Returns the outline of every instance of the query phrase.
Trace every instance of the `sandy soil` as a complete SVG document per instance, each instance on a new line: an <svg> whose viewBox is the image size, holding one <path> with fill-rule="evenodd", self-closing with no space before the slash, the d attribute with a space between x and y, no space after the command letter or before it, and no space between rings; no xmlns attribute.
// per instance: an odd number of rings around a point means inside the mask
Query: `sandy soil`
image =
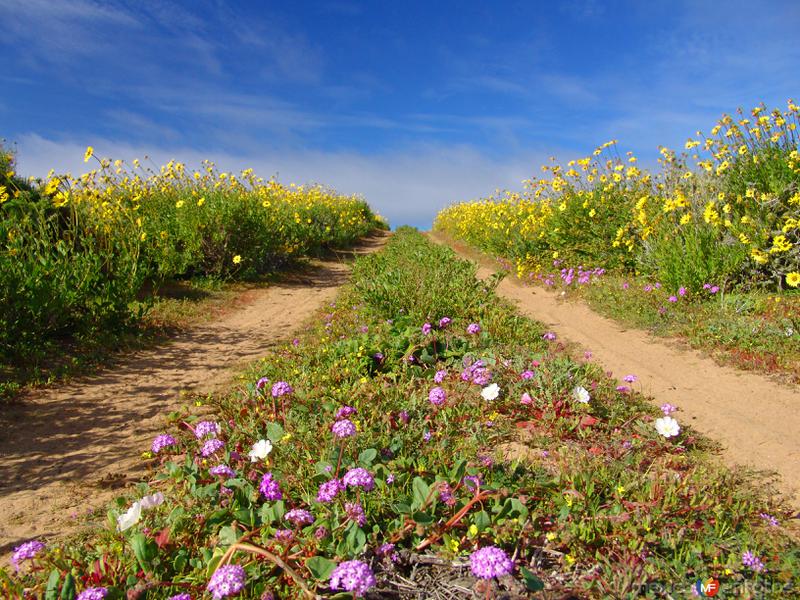
<svg viewBox="0 0 800 600"><path fill-rule="evenodd" d="M651 397L658 405L668 402L678 407L677 419L723 445L723 457L729 465L741 465L779 474L776 485L795 510L800 507L800 389L782 385L764 376L721 366L702 353L655 338L642 330L628 329L594 312L581 302L566 302L558 294L543 288L523 285L509 276L499 285L498 293L514 302L521 313L544 323L563 339L574 342L593 353L593 358L620 379L629 373L637 376L636 389ZM479 262L479 277L486 277L495 271L492 261L437 233L430 233L430 238L439 243L448 243L463 256Z"/></svg>
<svg viewBox="0 0 800 600"><path fill-rule="evenodd" d="M187 404L184 393L208 393L223 388L243 365L264 355L269 348L288 337L334 296L349 274L348 259L356 254L374 251L383 245L387 235L374 235L351 252L340 253L337 258L312 262L309 268L267 288L248 290L217 319L191 329L157 347L122 358L112 367L62 386L28 393L19 403L0 408L0 556L7 559L11 548L31 538L51 538L75 532L87 514L122 492L118 489L139 480L147 471L140 457L157 434L165 431L164 415Z"/></svg>

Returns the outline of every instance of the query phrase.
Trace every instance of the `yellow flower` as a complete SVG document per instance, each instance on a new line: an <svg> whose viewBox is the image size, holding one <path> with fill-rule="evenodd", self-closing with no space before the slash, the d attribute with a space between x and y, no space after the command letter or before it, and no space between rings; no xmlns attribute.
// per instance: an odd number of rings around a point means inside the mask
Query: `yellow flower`
<svg viewBox="0 0 800 600"><path fill-rule="evenodd" d="M232 260L234 264L240 264L242 259L240 255L235 255Z"/></svg>
<svg viewBox="0 0 800 600"><path fill-rule="evenodd" d="M557 535L553 532L550 532L546 534L546 538L548 541L552 541L556 539Z"/></svg>
<svg viewBox="0 0 800 600"><path fill-rule="evenodd" d="M94 150L92 146L88 146L85 153L84 158L84 162L88 162L90 158L94 155Z"/></svg>
<svg viewBox="0 0 800 600"><path fill-rule="evenodd" d="M175 206L179 209L183 207L185 203L183 200L178 200L180 201L177 201Z"/></svg>
<svg viewBox="0 0 800 600"><path fill-rule="evenodd" d="M576 560L571 554L568 554L564 555L565 560L568 566L572 566L576 561Z"/></svg>
<svg viewBox="0 0 800 600"><path fill-rule="evenodd" d="M795 271L787 274L786 277L786 281L787 285L793 288L797 288L800 284L800 272Z"/></svg>
<svg viewBox="0 0 800 600"><path fill-rule="evenodd" d="M469 535L473 537L477 535L478 533L478 529L476 525L472 524L469 528Z"/></svg>
<svg viewBox="0 0 800 600"><path fill-rule="evenodd" d="M202 198L198 199L197 204L198 207L203 205L205 203L205 199L204 197L200 197Z"/></svg>
<svg viewBox="0 0 800 600"><path fill-rule="evenodd" d="M621 495L626 491L624 487L621 484L616 487L616 492L620 495Z"/></svg>
<svg viewBox="0 0 800 600"><path fill-rule="evenodd" d="M145 241L147 237L147 233L146 232L142 232L140 236L140 241L144 242Z"/></svg>
<svg viewBox="0 0 800 600"><path fill-rule="evenodd" d="M459 551L460 547L459 541L453 538L452 537L449 541L448 545L451 552L456 553Z"/></svg>

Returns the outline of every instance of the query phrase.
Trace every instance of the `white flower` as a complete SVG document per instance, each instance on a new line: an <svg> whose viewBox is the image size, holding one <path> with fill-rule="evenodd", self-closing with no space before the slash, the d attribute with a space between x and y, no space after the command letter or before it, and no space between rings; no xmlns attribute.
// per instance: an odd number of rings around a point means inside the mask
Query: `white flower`
<svg viewBox="0 0 800 600"><path fill-rule="evenodd" d="M273 447L271 442L269 440L261 439L253 445L251 450L248 455L253 463L264 459L271 453Z"/></svg>
<svg viewBox="0 0 800 600"><path fill-rule="evenodd" d="M117 528L119 532L124 531L131 527L138 522L141 516L142 506L140 502L135 501L125 514L121 515L117 518Z"/></svg>
<svg viewBox="0 0 800 600"><path fill-rule="evenodd" d="M164 496L160 491L152 495L143 497L140 502L141 508L147 510L151 509L162 504L164 501Z"/></svg>
<svg viewBox="0 0 800 600"><path fill-rule="evenodd" d="M580 386L576 386L572 392L572 396L575 401L582 403L588 403L591 397L588 391L584 387Z"/></svg>
<svg viewBox="0 0 800 600"><path fill-rule="evenodd" d="M481 395L485 400L490 401L495 399L499 396L500 388L498 384L494 383L482 389Z"/></svg>
<svg viewBox="0 0 800 600"><path fill-rule="evenodd" d="M678 423L674 418L667 416L655 420L655 427L658 433L666 438L668 438L679 435L680 431L680 427Z"/></svg>

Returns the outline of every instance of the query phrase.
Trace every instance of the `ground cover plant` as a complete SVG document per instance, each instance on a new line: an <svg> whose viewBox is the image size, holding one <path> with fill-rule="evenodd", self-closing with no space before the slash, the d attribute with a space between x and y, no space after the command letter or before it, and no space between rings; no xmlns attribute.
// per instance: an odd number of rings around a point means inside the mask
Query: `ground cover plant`
<svg viewBox="0 0 800 600"><path fill-rule="evenodd" d="M686 141L684 154L661 148L661 169L655 174L640 168L633 153L619 154L615 140L602 145L591 156L561 164L544 165L545 177L526 181L524 191L449 206L438 215L434 228L508 261L508 267L520 277L570 289L601 280L609 273L620 276L612 281L634 296L639 289L648 294L623 303L606 287L591 296L592 304L629 322L670 323L657 329L688 336L695 344L714 347L721 337L727 341L733 361L760 369L768 364L797 378L798 323L797 292L800 281L800 159L797 130L799 107L790 100L786 110L767 110L762 104L746 114L740 109L736 117L724 115L707 136L700 132ZM709 326L693 329L681 325L687 318L682 307L704 303L704 307L690 312L690 320L709 320ZM726 296L749 317L728 327L731 304L718 300ZM780 311L764 300L771 295L784 302Z"/></svg>
<svg viewBox="0 0 800 600"><path fill-rule="evenodd" d="M181 163L171 162L161 167L98 158L88 148L85 159L96 163L96 168L79 177L52 174L44 181L22 180L15 174L13 156L0 148L0 300L4 306L0 319L0 364L25 363L80 339L92 341L120 331L141 320L154 296L143 291L156 290L168 281L239 280L260 277L293 260L313 255L327 248L346 246L382 224L363 199L341 195L323 187L285 186L272 179L264 180L248 169L239 174L221 172L209 161L198 171L190 171Z"/></svg>
<svg viewBox="0 0 800 600"><path fill-rule="evenodd" d="M719 579L723 592L786 594L800 585L800 549L787 528L788 513L741 472L732 472L709 460L707 444L681 423L680 411L670 405L654 411L635 391L635 374L621 387L587 358L570 356L557 338L536 323L518 316L492 290L498 280L477 281L475 264L458 260L450 249L433 245L413 230L400 229L382 252L357 260L352 283L309 330L245 372L240 388L210 402L216 417L175 416L176 428L156 437L145 459L153 461L153 476L109 509L105 525L64 545L33 539L15 549L16 572L0 572L2 594L52 598L292 598L315 597L497 597L501 592L519 597L537 593L546 597L670 597L690 595L698 580Z"/></svg>

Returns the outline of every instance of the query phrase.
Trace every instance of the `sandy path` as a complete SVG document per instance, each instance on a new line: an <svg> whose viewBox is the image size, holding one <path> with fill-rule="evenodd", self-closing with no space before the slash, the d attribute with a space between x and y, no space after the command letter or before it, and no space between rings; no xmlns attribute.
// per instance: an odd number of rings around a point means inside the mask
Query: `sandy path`
<svg viewBox="0 0 800 600"><path fill-rule="evenodd" d="M594 359L621 379L626 374L638 375L636 389L652 397L659 405L668 402L680 408L675 418L724 445L723 456L730 465L744 465L761 470L778 472L780 478L776 485L796 510L800 506L800 389L782 386L763 376L722 366L697 351L676 347L641 330L629 329L594 312L581 302L565 302L557 294L543 288L526 286L509 276L498 287L499 294L515 302L521 313L544 323L560 336L592 351ZM461 255L479 262L479 277L486 277L495 271L490 260L479 258L462 244L448 240L438 232L429 235L437 243L448 243Z"/></svg>
<svg viewBox="0 0 800 600"><path fill-rule="evenodd" d="M287 338L319 308L333 299L350 272L346 260L354 254L374 251L383 245L387 235L376 235L364 241L354 252L339 253L342 260L315 261L303 274L286 277L284 282L249 291L221 319L190 329L161 346L125 357L113 367L58 388L29 393L20 403L0 408L0 558L14 546L33 537L50 537L75 531L78 518L120 493L118 488L141 477L145 469L139 457L147 449L154 436L164 431L164 415L186 403L180 399L183 391L207 393L227 385L237 368L264 355L268 348Z"/></svg>

